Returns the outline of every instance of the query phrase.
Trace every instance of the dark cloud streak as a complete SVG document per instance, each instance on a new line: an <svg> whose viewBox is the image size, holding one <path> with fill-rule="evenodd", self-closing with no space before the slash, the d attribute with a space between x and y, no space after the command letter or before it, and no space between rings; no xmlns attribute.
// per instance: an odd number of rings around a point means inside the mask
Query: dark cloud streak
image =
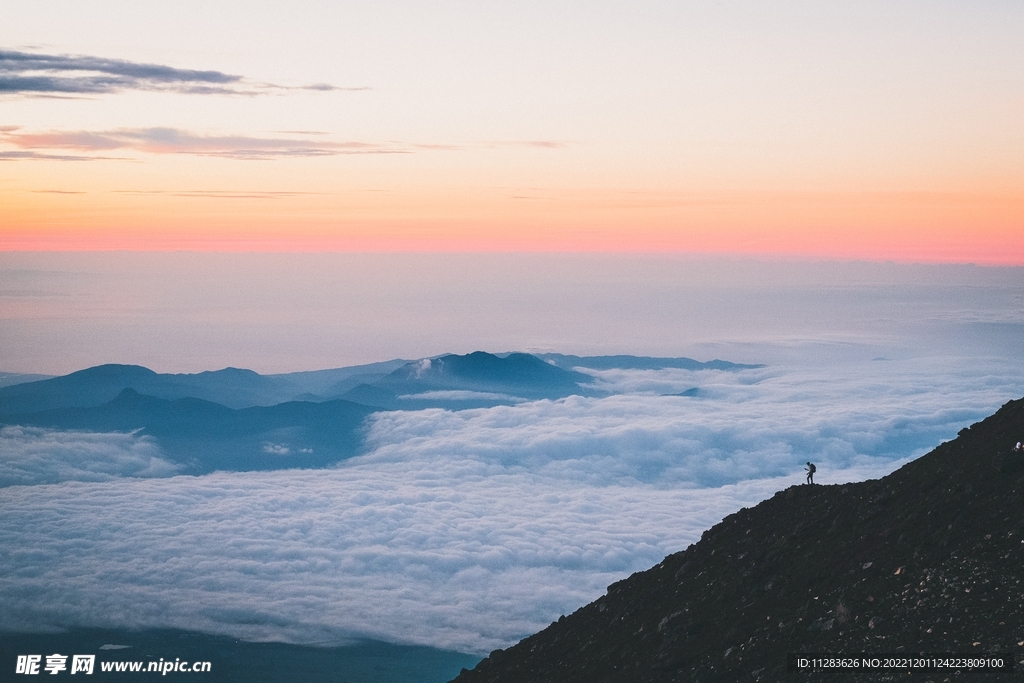
<svg viewBox="0 0 1024 683"><path fill-rule="evenodd" d="M0 151L0 161L44 160L57 161L93 161L98 160L111 159L108 157L77 155L47 154L30 151Z"/></svg>
<svg viewBox="0 0 1024 683"><path fill-rule="evenodd" d="M244 80L241 76L210 70L191 70L174 68L169 66L87 56L37 54L13 51L0 51L0 93L46 93L101 94L127 90L167 90L208 94L238 94L237 86Z"/></svg>
<svg viewBox="0 0 1024 683"><path fill-rule="evenodd" d="M164 65L82 55L50 55L7 50L0 50L0 95L20 95L41 97L59 95L94 95L109 94L128 90L159 91L201 95L257 95L290 90L333 91L352 91L369 90L369 87L338 87L327 83L293 86L251 82L241 76L213 70L180 69Z"/></svg>

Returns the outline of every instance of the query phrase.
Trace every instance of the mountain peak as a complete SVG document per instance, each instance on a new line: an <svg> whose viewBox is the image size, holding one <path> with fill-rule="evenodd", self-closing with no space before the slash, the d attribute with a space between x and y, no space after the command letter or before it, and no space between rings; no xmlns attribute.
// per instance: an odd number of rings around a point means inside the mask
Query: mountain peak
<svg viewBox="0 0 1024 683"><path fill-rule="evenodd" d="M449 354L406 364L377 383L380 388L410 394L427 391L459 390L489 392L503 392L524 398L553 398L582 393L581 384L593 379L584 374L556 367L530 354L516 353L500 356L481 351L477 351L465 355Z"/></svg>
<svg viewBox="0 0 1024 683"><path fill-rule="evenodd" d="M194 376L201 377L218 377L216 376L231 378L256 378L263 377L251 369L239 368L229 366L218 370L211 370L199 372Z"/></svg>
<svg viewBox="0 0 1024 683"><path fill-rule="evenodd" d="M88 379L92 381L112 380L129 381L139 378L149 378L154 377L158 374L144 366L125 364L103 364L74 372L63 377L69 378Z"/></svg>

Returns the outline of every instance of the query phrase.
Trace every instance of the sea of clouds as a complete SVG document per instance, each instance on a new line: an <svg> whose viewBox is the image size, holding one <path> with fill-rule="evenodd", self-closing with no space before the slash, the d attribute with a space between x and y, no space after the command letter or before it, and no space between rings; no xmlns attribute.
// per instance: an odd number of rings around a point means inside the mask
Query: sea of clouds
<svg viewBox="0 0 1024 683"><path fill-rule="evenodd" d="M0 487L16 485L47 484L70 480L85 481L105 481L122 477L168 477L179 471L179 466L164 459L156 441L150 437L119 433L101 434L79 431L60 431L35 427L9 426L0 428Z"/></svg>
<svg viewBox="0 0 1024 683"><path fill-rule="evenodd" d="M329 644L365 637L479 653L508 645L602 595L607 585L683 549L724 516L803 481L803 462L815 461L820 484L855 481L884 475L1024 393L1024 367L1004 357L935 356L873 361L808 354L808 360L739 371L591 371L596 383L615 394L602 398L574 397L463 411L430 410L377 413L366 424L367 451L330 469L216 473L200 477L178 476L151 439L133 434L89 434L7 427L0 436L0 629L43 630L75 626L184 628L250 639ZM696 396L672 396L694 388Z"/></svg>

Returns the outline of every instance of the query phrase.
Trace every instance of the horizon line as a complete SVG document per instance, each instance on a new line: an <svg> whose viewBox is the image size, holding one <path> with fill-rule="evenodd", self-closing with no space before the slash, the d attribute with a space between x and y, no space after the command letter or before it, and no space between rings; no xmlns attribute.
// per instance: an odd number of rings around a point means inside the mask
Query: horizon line
<svg viewBox="0 0 1024 683"><path fill-rule="evenodd" d="M149 247L122 247L106 245L72 247L44 245L10 248L0 243L0 255L64 254L167 254L324 256L329 255L418 256L457 256L461 255L524 256L679 258L748 261L789 262L889 263L899 265L954 265L995 268L1024 268L1024 257L1001 256L960 258L945 255L869 254L842 254L814 251L805 252L788 250L763 251L636 248L632 249L594 248L497 248L488 246L449 248L411 247L399 248L377 247L316 249L299 247L282 248L274 244L250 244L247 248L221 243L213 246L173 245Z"/></svg>

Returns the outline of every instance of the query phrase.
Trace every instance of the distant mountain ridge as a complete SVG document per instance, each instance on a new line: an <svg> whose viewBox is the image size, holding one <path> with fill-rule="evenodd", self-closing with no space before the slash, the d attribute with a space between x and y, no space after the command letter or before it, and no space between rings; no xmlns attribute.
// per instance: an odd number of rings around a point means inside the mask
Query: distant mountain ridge
<svg viewBox="0 0 1024 683"><path fill-rule="evenodd" d="M385 361L326 370L304 371L283 374L269 375L273 379L283 380L302 389L304 393L293 398L297 400L321 400L340 397L344 392L361 383L375 381L408 363L415 362L405 359L394 359Z"/></svg>
<svg viewBox="0 0 1024 683"><path fill-rule="evenodd" d="M474 664L480 657L425 646L397 645L379 641L365 640L342 646L324 647L276 642L249 642L230 637L169 629L129 629L73 628L60 633L22 633L0 632L0 661L13 664L20 654L48 652L92 653L96 655L93 675L85 674L86 680L113 681L122 680L130 682L164 677L117 673L104 675L101 670L102 662L175 660L211 662L210 671L194 678L219 683L317 683L331 681L350 683L409 683L413 681L442 681L454 674L460 667ZM116 643L114 650L103 648Z"/></svg>
<svg viewBox="0 0 1024 683"><path fill-rule="evenodd" d="M449 354L414 361L394 360L346 368L279 375L262 375L250 370L233 368L189 374L160 374L142 366L106 364L58 377L0 387L0 425L18 425L97 432L135 432L155 438L165 454L189 473L203 473L219 469L244 470L326 466L360 452L365 418L381 410L466 409L491 407L544 399L555 400L575 395L598 397L609 394L593 385L594 376L571 368L712 367L730 370L752 367L716 361L702 363L689 359L649 359L626 356L581 357L546 354L543 358L527 353L492 354L479 351L463 355ZM696 387L680 395L699 396Z"/></svg>
<svg viewBox="0 0 1024 683"><path fill-rule="evenodd" d="M463 670L454 683L733 683L737 681L775 681L960 680L953 671L922 673L828 670L787 674L787 653L1004 653L1019 661L1024 653L1024 454L1012 449L1024 436L1024 399L1009 402L992 416L961 431L958 437L879 480L834 486L794 485L752 508L740 510L705 532L698 542L649 569L609 586L607 594L506 650L495 650L471 671ZM973 670L962 678L973 681L1015 679L1008 672Z"/></svg>
<svg viewBox="0 0 1024 683"><path fill-rule="evenodd" d="M357 453L362 443L361 426L373 408L341 400L317 403L287 402L268 407L259 406L235 409L198 398L164 399L143 395L129 387L111 401L99 406L61 408L4 417L9 424L102 432L138 432L142 435L155 437L166 455L172 460L185 466L186 473L201 474L217 470L260 470L326 466Z"/></svg>
<svg viewBox="0 0 1024 683"><path fill-rule="evenodd" d="M182 398L198 398L235 408L272 405L298 399L322 401L334 398L362 381L378 379L410 361L394 360L337 369L270 375L261 375L251 370L228 367L220 370L188 374L164 374L136 365L106 364L85 369L62 376L18 383L10 386L0 386L0 415L34 412L56 408L97 406L112 400L124 389L133 389L142 394L170 400Z"/></svg>
<svg viewBox="0 0 1024 683"><path fill-rule="evenodd" d="M13 385L43 380L52 378L52 375L35 374L0 372L0 388Z"/></svg>
<svg viewBox="0 0 1024 683"><path fill-rule="evenodd" d="M59 408L99 406L114 399L125 389L162 399L198 398L236 409L258 406L270 406L293 400L316 402L342 398L359 402L361 397L374 399L373 406L391 409L413 409L423 407L463 408L514 402L518 399L558 398L574 394L600 395L590 384L593 378L574 369L710 369L731 371L762 367L717 360L702 362L687 358L652 358L622 355L585 357L550 353L536 354L518 353L491 354L479 351L464 355L449 354L413 361L399 359L342 368L271 375L262 375L247 369L232 368L188 374L164 374L136 365L109 364L96 366L58 377L0 374L0 380L10 379L11 384L0 383L0 416L36 412ZM412 399L412 404L398 397L441 391L508 395L504 399L487 398L451 400L437 399Z"/></svg>
<svg viewBox="0 0 1024 683"><path fill-rule="evenodd" d="M144 394L164 399L199 398L233 407L280 403L275 399L290 388L285 381L260 375L252 371L234 368L191 374L160 374L142 366L109 364L90 368L55 378L0 388L0 415L34 412L58 408L96 406L114 399L122 390L130 388Z"/></svg>
<svg viewBox="0 0 1024 683"><path fill-rule="evenodd" d="M598 393L589 386L592 376L558 367L529 354L513 353L501 356L484 352L475 352L461 356L450 354L406 364L374 383L357 386L342 396L350 400L368 403L390 409L413 409L429 407L459 408L482 407L520 402L524 400L555 399L573 395L593 395Z"/></svg>
<svg viewBox="0 0 1024 683"><path fill-rule="evenodd" d="M425 390L459 389L485 391L504 390L526 396L546 397L551 393L559 394L579 388L580 383L588 383L592 378L585 374L563 369L545 362L534 355L523 353L513 353L500 357L493 354L478 351L465 355L450 354L406 365L388 375L387 379L378 384L404 389L413 387Z"/></svg>

